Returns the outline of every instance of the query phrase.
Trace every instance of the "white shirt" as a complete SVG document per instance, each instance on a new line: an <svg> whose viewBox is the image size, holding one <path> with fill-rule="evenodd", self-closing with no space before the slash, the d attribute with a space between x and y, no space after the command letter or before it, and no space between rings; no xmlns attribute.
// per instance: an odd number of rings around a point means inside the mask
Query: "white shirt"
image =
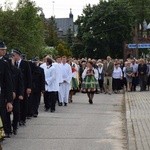
<svg viewBox="0 0 150 150"><path fill-rule="evenodd" d="M72 75L72 71L71 66L67 63L63 64L62 62L60 66L61 68L62 73L62 77L63 81L65 81L70 84L71 83Z"/></svg>
<svg viewBox="0 0 150 150"><path fill-rule="evenodd" d="M62 73L61 69L60 64L59 64L55 62L55 63L52 64L52 66L54 66L56 70L56 77L57 75L56 79L57 85L56 85L59 92L59 83L62 83L63 81L62 77Z"/></svg>
<svg viewBox="0 0 150 150"><path fill-rule="evenodd" d="M56 78L57 78L56 74L56 70L54 66L49 67L51 66L47 66L47 68L45 70L45 82L46 80L45 89L46 91L50 92L54 91L52 92L57 91L58 91L58 87L57 89L58 86L57 83L58 85Z"/></svg>
<svg viewBox="0 0 150 150"><path fill-rule="evenodd" d="M147 65L148 75L150 75L150 64L148 63Z"/></svg>
<svg viewBox="0 0 150 150"><path fill-rule="evenodd" d="M72 77L77 78L78 74L78 68L77 64L73 63L71 64L74 65L76 71L72 72Z"/></svg>
<svg viewBox="0 0 150 150"><path fill-rule="evenodd" d="M125 77L126 79L126 67L123 67L124 78Z"/></svg>
<svg viewBox="0 0 150 150"><path fill-rule="evenodd" d="M116 68L115 66L114 69L112 77L115 79L121 79L123 75L122 76L122 71L120 67Z"/></svg>
<svg viewBox="0 0 150 150"><path fill-rule="evenodd" d="M103 69L103 65L102 67L98 67L98 73L101 74L102 74ZM99 76L99 79L101 79L101 76Z"/></svg>
<svg viewBox="0 0 150 150"><path fill-rule="evenodd" d="M135 64L131 64L131 67L133 67L133 72L136 73L138 72L138 64L136 62Z"/></svg>
<svg viewBox="0 0 150 150"><path fill-rule="evenodd" d="M39 66L43 69L46 69L47 67L46 63L44 63Z"/></svg>
<svg viewBox="0 0 150 150"><path fill-rule="evenodd" d="M88 68L86 67L83 72L82 74L82 78L83 80L86 76ZM94 76L97 81L98 79L98 70L93 68L94 72Z"/></svg>
<svg viewBox="0 0 150 150"><path fill-rule="evenodd" d="M46 73L47 67L46 63L41 64L40 66L44 71L44 76Z"/></svg>

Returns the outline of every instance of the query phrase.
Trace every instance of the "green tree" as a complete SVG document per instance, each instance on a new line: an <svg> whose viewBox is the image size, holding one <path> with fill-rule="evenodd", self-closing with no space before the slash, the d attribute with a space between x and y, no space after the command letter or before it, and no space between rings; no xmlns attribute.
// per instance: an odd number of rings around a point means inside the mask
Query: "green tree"
<svg viewBox="0 0 150 150"><path fill-rule="evenodd" d="M71 52L70 48L69 48L67 43L61 40L58 42L58 46L57 44L56 49L58 52L59 57L60 56L65 56L63 55L67 56L71 56L72 55Z"/></svg>
<svg viewBox="0 0 150 150"><path fill-rule="evenodd" d="M125 1L112 0L112 1L105 2L107 1L102 1L97 5L92 6L92 8L89 4L83 11L83 15L79 17L77 21L76 22L78 25L79 30L78 35L77 37L82 41L85 46L85 50L87 54L87 57L93 57L97 58L101 57L102 58L108 56L106 55L110 55L113 57L117 57L122 58L123 56L123 45L124 41L127 41L131 39L131 34L130 34L132 30L133 16L132 10L129 4L130 3L125 3Z"/></svg>
<svg viewBox="0 0 150 150"><path fill-rule="evenodd" d="M58 51L53 47L47 47L43 48L43 49L40 54L40 58L42 58L46 55L52 55L50 56L54 57L58 55Z"/></svg>
<svg viewBox="0 0 150 150"><path fill-rule="evenodd" d="M15 11L15 17L19 19L20 21L19 27L19 31L17 35L17 37L19 41L19 47L20 47L22 51L26 52L29 57L33 56L34 55L39 55L39 54L44 43L44 34L43 32L44 28L43 23L40 16L38 14L39 9L37 8L35 3L30 1L31 0L21 0L18 2L17 11Z"/></svg>
<svg viewBox="0 0 150 150"><path fill-rule="evenodd" d="M49 18L51 19L45 20L44 25L45 23L45 30L46 34L45 37L45 41L46 45L51 46L56 46L58 41L57 33L57 29L55 21L55 18L53 17Z"/></svg>
<svg viewBox="0 0 150 150"><path fill-rule="evenodd" d="M77 58L81 58L86 57L86 54L84 50L85 50L84 47L83 43L78 39L76 37L71 48L73 57Z"/></svg>
<svg viewBox="0 0 150 150"><path fill-rule="evenodd" d="M18 4L15 10L7 9L4 12L1 8L0 13L0 23L1 21L0 28L0 38L4 40L6 43L9 49L16 48L20 49L22 52L26 53L29 58L30 58L36 55L39 55L42 48L44 44L44 32L43 34L44 28L43 23L40 16L38 14L39 10L35 3L28 0L19 0Z"/></svg>

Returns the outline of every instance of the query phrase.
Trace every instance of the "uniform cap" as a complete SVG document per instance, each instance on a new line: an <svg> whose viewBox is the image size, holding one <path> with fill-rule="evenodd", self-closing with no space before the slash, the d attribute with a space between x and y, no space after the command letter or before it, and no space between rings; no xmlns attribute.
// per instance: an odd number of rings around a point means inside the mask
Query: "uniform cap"
<svg viewBox="0 0 150 150"><path fill-rule="evenodd" d="M2 41L0 41L0 49L7 49L7 48L4 42Z"/></svg>
<svg viewBox="0 0 150 150"><path fill-rule="evenodd" d="M17 49L13 49L12 52L13 53L15 53L19 55L22 55L22 52L21 51Z"/></svg>

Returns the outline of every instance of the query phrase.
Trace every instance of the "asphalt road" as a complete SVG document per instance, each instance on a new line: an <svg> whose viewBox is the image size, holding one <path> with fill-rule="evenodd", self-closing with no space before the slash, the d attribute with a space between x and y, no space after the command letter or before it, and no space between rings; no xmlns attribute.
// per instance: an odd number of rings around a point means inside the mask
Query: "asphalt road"
<svg viewBox="0 0 150 150"><path fill-rule="evenodd" d="M3 150L126 150L127 141L125 131L126 133L125 122L124 124L125 118L124 114L123 94L104 95L106 94L96 94L94 98L94 104L92 105L88 104L88 100L86 94L77 93L73 98L73 103L68 105L67 107L61 107L57 106L56 113L44 112L43 107L43 103L41 104L39 117L28 120L26 127L20 127L17 136L13 135L11 139L5 140L2 145Z"/></svg>

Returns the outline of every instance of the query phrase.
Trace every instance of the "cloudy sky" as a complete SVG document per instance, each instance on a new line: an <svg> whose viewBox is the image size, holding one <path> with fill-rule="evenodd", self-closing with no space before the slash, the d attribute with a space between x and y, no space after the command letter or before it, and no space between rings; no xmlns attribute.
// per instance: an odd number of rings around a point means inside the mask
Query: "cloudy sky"
<svg viewBox="0 0 150 150"><path fill-rule="evenodd" d="M74 19L77 19L77 16L80 15L81 15L83 8L87 5L85 4L89 4L89 3L93 5L94 4L96 4L100 1L98 0L34 0L38 6L42 7L46 17L49 17L53 15L54 13L57 19L58 18L68 17L69 11L70 13L70 8L71 8L74 15ZM7 0L8 1L12 3L14 8L18 0ZM6 0L1 0L0 1L0 5L3 5Z"/></svg>

